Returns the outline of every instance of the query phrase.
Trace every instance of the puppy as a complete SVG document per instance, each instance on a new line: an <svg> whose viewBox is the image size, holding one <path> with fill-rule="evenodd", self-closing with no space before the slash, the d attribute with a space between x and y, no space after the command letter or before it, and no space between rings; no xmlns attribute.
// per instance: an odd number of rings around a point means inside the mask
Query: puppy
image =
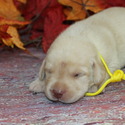
<svg viewBox="0 0 125 125"><path fill-rule="evenodd" d="M30 84L30 90L36 92L44 92L47 97L51 100L56 101L60 101L64 103L72 103L78 100L83 97L86 92L95 92L100 86L103 83L108 79L108 75L100 59L98 52L102 55L108 65L109 69L113 72L118 69L122 68L125 64L125 8L119 7L113 7L115 8L110 8L81 21L75 23L68 28L58 36L51 46L44 60L40 69L39 76L35 81Z"/></svg>

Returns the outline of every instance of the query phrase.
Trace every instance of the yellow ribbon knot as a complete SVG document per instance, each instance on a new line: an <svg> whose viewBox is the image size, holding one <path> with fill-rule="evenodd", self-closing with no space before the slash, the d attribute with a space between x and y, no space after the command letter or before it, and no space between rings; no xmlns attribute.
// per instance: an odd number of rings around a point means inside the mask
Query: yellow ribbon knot
<svg viewBox="0 0 125 125"><path fill-rule="evenodd" d="M112 74L111 78L111 82L119 82L125 79L125 75L123 71L121 70L117 70L113 73L115 74Z"/></svg>
<svg viewBox="0 0 125 125"><path fill-rule="evenodd" d="M105 61L101 55L99 53L100 57L100 58L102 62L103 63L106 70L111 78L110 78L103 84L102 85L99 89L100 90L98 90L94 93L86 93L85 96L95 96L101 93L109 83L114 82L119 82L123 80L125 80L125 75L123 71L121 70L117 70L112 74L109 69Z"/></svg>

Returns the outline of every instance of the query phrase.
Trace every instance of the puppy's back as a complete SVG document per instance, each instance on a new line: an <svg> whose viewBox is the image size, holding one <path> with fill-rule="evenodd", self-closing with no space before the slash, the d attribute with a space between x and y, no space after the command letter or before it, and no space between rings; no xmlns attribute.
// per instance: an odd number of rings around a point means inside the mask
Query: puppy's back
<svg viewBox="0 0 125 125"><path fill-rule="evenodd" d="M73 28L76 32L77 33L81 32L79 31L84 31L90 28L92 27L90 26L103 25L108 25L106 26L112 25L113 27L117 26L115 27L120 27L120 28L124 26L125 26L125 8L121 7L111 7L113 8L109 8L102 11L98 13L93 15L93 16L88 17L88 18L77 22L70 27L68 28L66 33L69 32L71 34L73 32Z"/></svg>
<svg viewBox="0 0 125 125"><path fill-rule="evenodd" d="M90 42L96 44L96 47L100 49L101 51L101 47L108 46L103 44L105 44L109 42L120 42L119 44L123 45L122 42L125 42L125 8L121 7L112 7L114 8L109 8L94 15L89 17L89 18L79 21L72 25L59 35L54 42L50 48L60 48L60 46L64 48L64 52L66 48L71 48L71 45L77 46L77 44L80 44L81 47L81 42L85 44L85 42ZM115 39L115 41L113 40L111 39ZM119 39L120 37L120 41ZM106 42L107 40L108 42ZM55 47L53 46L57 46ZM60 49L59 50L60 52Z"/></svg>

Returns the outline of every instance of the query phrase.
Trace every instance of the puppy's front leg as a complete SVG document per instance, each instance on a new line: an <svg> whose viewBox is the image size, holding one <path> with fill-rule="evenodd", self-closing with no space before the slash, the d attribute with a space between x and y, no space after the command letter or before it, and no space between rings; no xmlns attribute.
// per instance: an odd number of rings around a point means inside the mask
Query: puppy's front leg
<svg viewBox="0 0 125 125"><path fill-rule="evenodd" d="M30 84L29 89L30 91L37 92L44 92L44 81L42 81L38 78Z"/></svg>

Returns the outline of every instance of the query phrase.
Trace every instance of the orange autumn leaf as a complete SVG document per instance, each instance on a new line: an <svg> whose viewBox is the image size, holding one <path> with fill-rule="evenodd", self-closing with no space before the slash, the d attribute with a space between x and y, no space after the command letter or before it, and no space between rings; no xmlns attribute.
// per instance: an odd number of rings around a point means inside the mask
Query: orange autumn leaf
<svg viewBox="0 0 125 125"><path fill-rule="evenodd" d="M22 26L30 23L28 22L30 21L26 21L22 22L22 21L11 20L0 17L0 37L5 45L9 46L14 47L14 45L21 49L25 50L25 47L24 49L23 44L20 40L17 29L15 29L17 28L13 26L17 25L15 26Z"/></svg>
<svg viewBox="0 0 125 125"><path fill-rule="evenodd" d="M1 17L0 18L0 25L5 25L5 24L9 25L18 26L23 26L30 23L30 21L21 21L8 19Z"/></svg>
<svg viewBox="0 0 125 125"><path fill-rule="evenodd" d="M104 9L105 8L105 4L100 0L58 0L59 3L66 6L71 7L69 8L64 9L64 13L66 14L67 18L67 20L79 20L84 19L87 15L88 17L88 10L92 11L92 12L96 13Z"/></svg>
<svg viewBox="0 0 125 125"><path fill-rule="evenodd" d="M25 50L25 49L22 42L21 41L17 30L17 26L18 28L20 27L30 23L29 21L19 21L23 19L20 12L16 7L14 3L14 0L0 0L0 7L1 5L0 12L0 39L5 45L9 46L14 47L14 45L21 49ZM19 2L26 3L27 0L18 0Z"/></svg>
<svg viewBox="0 0 125 125"><path fill-rule="evenodd" d="M24 46L19 37L18 32L16 28L12 26L9 26L7 30L7 33L12 37L10 38L2 38L2 42L3 41L5 45L9 46L14 47L14 45L21 49L25 50Z"/></svg>
<svg viewBox="0 0 125 125"><path fill-rule="evenodd" d="M1 16L7 19L16 20L20 20L21 18L21 13L20 12L16 7L13 1L14 0L0 0L0 16Z"/></svg>
<svg viewBox="0 0 125 125"><path fill-rule="evenodd" d="M27 0L17 0L20 2L24 4L26 4Z"/></svg>

